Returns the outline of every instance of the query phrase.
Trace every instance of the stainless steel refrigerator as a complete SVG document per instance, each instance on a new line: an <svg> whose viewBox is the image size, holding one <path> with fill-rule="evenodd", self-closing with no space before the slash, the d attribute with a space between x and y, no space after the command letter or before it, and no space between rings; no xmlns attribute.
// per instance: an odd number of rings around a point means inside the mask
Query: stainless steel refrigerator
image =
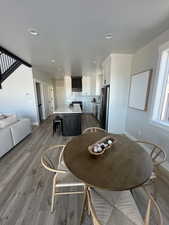
<svg viewBox="0 0 169 225"><path fill-rule="evenodd" d="M104 86L101 90L101 103L100 118L100 122L101 128L106 129L104 130L108 130L108 124L109 112L109 108L110 92L110 85L108 85Z"/></svg>

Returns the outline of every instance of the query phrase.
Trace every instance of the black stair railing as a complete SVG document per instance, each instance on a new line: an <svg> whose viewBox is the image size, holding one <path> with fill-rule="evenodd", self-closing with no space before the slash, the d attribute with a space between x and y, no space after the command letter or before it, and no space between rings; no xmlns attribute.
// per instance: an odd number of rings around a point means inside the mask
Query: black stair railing
<svg viewBox="0 0 169 225"><path fill-rule="evenodd" d="M21 64L23 64L29 67L31 67L31 65L18 57L13 54L7 50L1 47L0 48L0 88L2 88L2 82L8 78Z"/></svg>

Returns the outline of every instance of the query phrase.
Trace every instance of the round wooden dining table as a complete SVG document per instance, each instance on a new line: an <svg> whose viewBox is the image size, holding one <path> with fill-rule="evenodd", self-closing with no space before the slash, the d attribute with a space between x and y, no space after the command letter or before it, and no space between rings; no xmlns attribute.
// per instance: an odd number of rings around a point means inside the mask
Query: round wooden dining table
<svg viewBox="0 0 169 225"><path fill-rule="evenodd" d="M152 161L150 155L139 145L132 141L124 135L112 135L117 139L116 143L112 145L112 147L106 150L104 154L96 158L91 155L88 150L88 146L93 144L102 138L110 134L103 132L99 131L97 132L89 133L85 133L79 136L73 138L66 146L63 155L65 164L72 173L73 174L88 185L105 189L115 191L119 191L128 190L140 186L146 182L150 177L152 173L153 167Z"/></svg>

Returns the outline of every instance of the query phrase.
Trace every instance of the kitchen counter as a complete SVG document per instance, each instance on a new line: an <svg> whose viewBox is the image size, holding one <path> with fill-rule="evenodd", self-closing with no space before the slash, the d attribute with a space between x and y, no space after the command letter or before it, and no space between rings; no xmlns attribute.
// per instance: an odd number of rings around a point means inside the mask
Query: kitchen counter
<svg viewBox="0 0 169 225"><path fill-rule="evenodd" d="M73 104L75 105L71 107L67 105L64 105L60 106L57 108L56 109L54 113L60 114L64 114L71 113L71 114L76 113L81 114L82 112L80 105L81 104Z"/></svg>
<svg viewBox="0 0 169 225"><path fill-rule="evenodd" d="M60 106L56 109L54 113L59 115L62 119L63 135L64 136L73 136L80 135L81 133L81 116L82 112L81 108L79 104L73 104L75 105L71 107L67 105Z"/></svg>

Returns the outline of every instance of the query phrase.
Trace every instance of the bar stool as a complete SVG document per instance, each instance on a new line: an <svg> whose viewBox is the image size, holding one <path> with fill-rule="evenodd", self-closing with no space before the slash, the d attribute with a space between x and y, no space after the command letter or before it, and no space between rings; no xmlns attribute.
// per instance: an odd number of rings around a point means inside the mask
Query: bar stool
<svg viewBox="0 0 169 225"><path fill-rule="evenodd" d="M53 137L56 131L56 129L58 129L59 128L62 135L63 126L62 119L60 116L56 116L54 120L53 121Z"/></svg>

